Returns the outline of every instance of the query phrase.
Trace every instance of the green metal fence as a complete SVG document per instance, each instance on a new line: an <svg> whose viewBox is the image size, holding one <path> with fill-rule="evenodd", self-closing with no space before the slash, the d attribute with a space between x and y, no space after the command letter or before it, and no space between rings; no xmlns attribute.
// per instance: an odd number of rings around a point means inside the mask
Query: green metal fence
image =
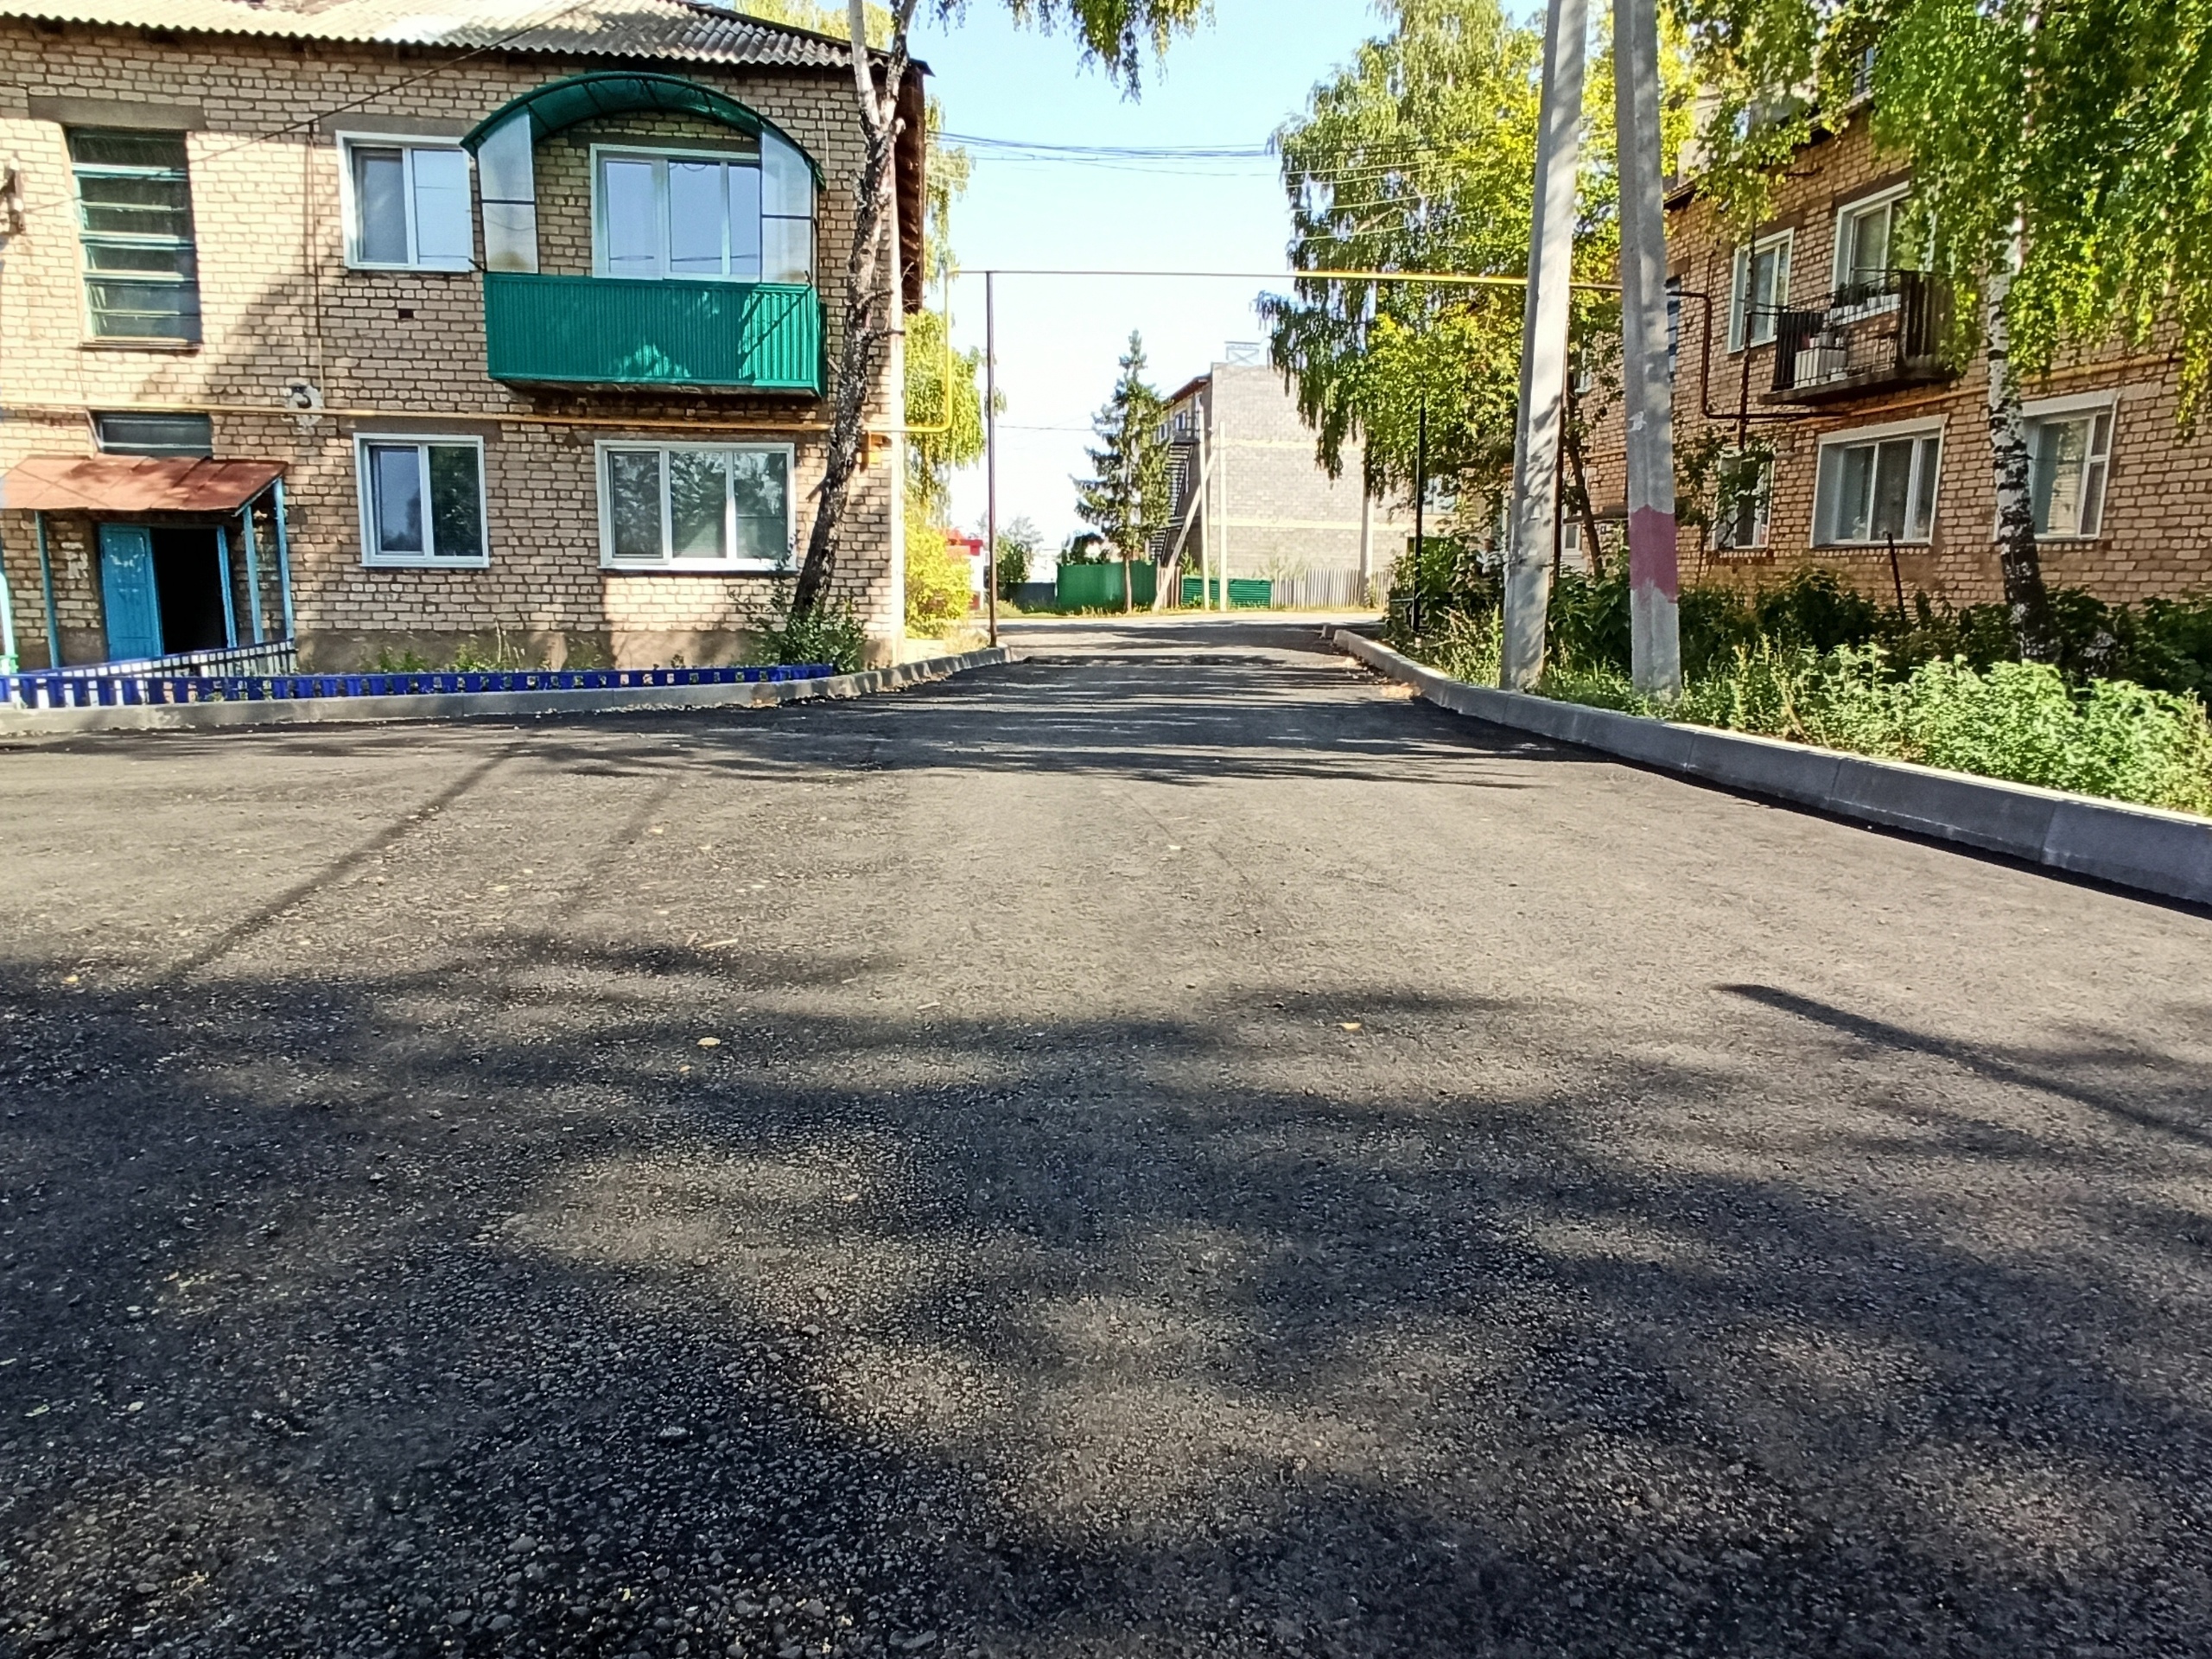
<svg viewBox="0 0 2212 1659"><path fill-rule="evenodd" d="M1057 568L1056 605L1062 611L1104 608L1120 610L1124 600L1122 564L1116 562L1096 564L1062 564ZM1157 591L1157 567L1147 560L1131 563L1128 571L1134 606L1140 610L1149 610Z"/></svg>

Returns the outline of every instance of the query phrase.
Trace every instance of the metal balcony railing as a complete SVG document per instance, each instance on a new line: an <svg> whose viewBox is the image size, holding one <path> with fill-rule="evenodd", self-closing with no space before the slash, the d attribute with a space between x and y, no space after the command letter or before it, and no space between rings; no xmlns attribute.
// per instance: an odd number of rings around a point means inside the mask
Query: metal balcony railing
<svg viewBox="0 0 2212 1659"><path fill-rule="evenodd" d="M648 281L491 271L484 284L489 374L499 381L615 386L704 387L823 394L825 373L822 308L817 291L807 286L743 282Z"/></svg>
<svg viewBox="0 0 2212 1659"><path fill-rule="evenodd" d="M1955 374L1942 360L1941 349L1952 317L1948 286L1924 272L1891 270L1838 289L1825 310L1780 310L1777 315L1773 384L1767 402L1808 404L1846 398L1905 385L1938 382Z"/></svg>

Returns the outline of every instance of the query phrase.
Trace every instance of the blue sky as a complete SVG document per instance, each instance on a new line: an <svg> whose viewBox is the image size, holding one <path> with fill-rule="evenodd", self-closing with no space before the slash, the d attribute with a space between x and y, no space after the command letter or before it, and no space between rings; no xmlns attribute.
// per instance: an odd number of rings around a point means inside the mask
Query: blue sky
<svg viewBox="0 0 2212 1659"><path fill-rule="evenodd" d="M1128 101L1094 67L1081 67L1070 38L1014 27L1001 0L971 0L964 21L918 29L916 53L929 62L949 131L1051 144L1122 146L1261 145L1382 22L1364 0L1217 0L1212 22L1147 67L1141 99ZM1076 527L1071 475L1083 474L1089 417L1109 393L1118 357L1132 328L1143 334L1154 383L1166 391L1206 369L1227 341L1260 337L1251 302L1268 284L1251 281L1007 278L998 281L999 380L1006 407L1001 423L1000 522L1027 514L1054 545ZM1001 157L975 149L973 182L954 213L953 241L962 266L1268 270L1284 269L1288 219L1272 157L1113 167ZM982 343L983 283L972 275L954 289L955 335L963 346ZM981 467L956 481L954 515L962 524L980 524L984 497Z"/></svg>

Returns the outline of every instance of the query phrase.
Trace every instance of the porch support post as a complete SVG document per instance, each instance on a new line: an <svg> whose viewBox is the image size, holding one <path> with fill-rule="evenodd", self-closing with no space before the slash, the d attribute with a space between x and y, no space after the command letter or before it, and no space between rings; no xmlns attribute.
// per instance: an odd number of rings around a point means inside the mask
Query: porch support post
<svg viewBox="0 0 2212 1659"><path fill-rule="evenodd" d="M34 515L48 652L48 667L58 670L62 664L46 520L43 511Z"/></svg>
<svg viewBox="0 0 2212 1659"><path fill-rule="evenodd" d="M12 593L7 578L3 548L0 548L0 673L12 674L19 671L18 645L12 608Z"/></svg>
<svg viewBox="0 0 2212 1659"><path fill-rule="evenodd" d="M242 511L242 528L248 627L252 643L258 645L264 642L264 638L257 553L257 538L254 518L254 503L250 499Z"/></svg>
<svg viewBox="0 0 2212 1659"><path fill-rule="evenodd" d="M220 572L220 583L226 626L226 647L235 648L238 642L232 578L232 574L227 525L219 523L216 528Z"/></svg>
<svg viewBox="0 0 2212 1659"><path fill-rule="evenodd" d="M269 493L271 500L276 554L277 563L284 637L289 642L296 639L283 480L281 477L272 482Z"/></svg>

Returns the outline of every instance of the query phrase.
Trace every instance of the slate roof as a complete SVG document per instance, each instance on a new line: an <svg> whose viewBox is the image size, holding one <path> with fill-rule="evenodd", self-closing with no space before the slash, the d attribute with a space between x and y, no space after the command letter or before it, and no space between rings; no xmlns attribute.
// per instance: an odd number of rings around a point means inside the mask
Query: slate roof
<svg viewBox="0 0 2212 1659"><path fill-rule="evenodd" d="M0 0L0 16L282 39L505 50L779 67L838 68L850 64L846 42L809 31L738 14L702 0Z"/></svg>

